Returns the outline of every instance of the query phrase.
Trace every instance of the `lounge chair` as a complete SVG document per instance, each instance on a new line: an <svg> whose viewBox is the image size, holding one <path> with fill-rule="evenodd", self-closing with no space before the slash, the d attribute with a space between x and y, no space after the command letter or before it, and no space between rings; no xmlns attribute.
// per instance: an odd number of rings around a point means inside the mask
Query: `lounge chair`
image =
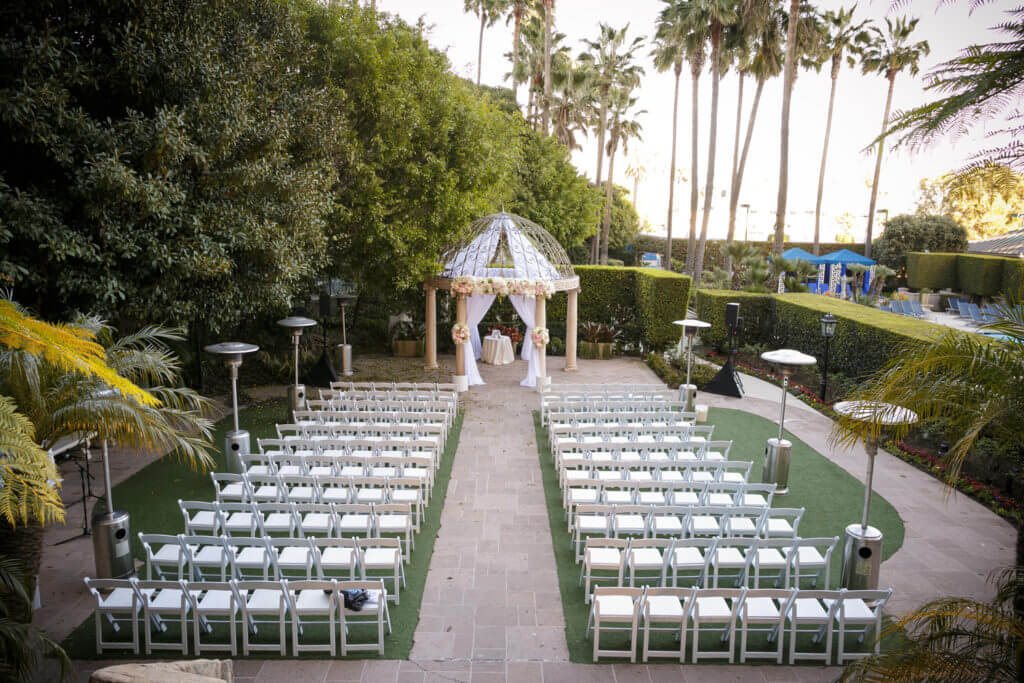
<svg viewBox="0 0 1024 683"><path fill-rule="evenodd" d="M908 305L913 316L924 319L927 315L919 301L910 301L905 305Z"/></svg>

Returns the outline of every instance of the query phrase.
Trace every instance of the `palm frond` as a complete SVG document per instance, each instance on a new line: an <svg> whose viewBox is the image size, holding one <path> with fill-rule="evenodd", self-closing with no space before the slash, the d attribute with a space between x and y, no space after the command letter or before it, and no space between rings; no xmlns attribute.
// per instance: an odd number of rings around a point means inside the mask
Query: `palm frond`
<svg viewBox="0 0 1024 683"><path fill-rule="evenodd" d="M63 508L58 489L59 476L53 459L35 442L33 425L27 417L17 412L16 405L10 397L0 395L0 455L0 481L4 482L0 490L0 516L13 525L19 522L27 523L31 517L45 523L63 520Z"/></svg>

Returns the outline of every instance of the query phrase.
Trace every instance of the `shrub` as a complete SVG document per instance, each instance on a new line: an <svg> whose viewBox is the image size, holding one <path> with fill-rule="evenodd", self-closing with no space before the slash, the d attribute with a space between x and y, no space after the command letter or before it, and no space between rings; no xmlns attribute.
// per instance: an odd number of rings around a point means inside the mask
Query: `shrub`
<svg viewBox="0 0 1024 683"><path fill-rule="evenodd" d="M966 293L979 296L995 296L1003 290L1003 265L1006 259L1002 257L976 254L963 254L958 256L956 269L959 289Z"/></svg>
<svg viewBox="0 0 1024 683"><path fill-rule="evenodd" d="M900 277L904 277L904 270L907 266L907 253L920 251L961 253L967 250L967 231L950 217L933 215L903 215L896 216L888 220L883 234L872 245L872 253L878 262L896 270Z"/></svg>
<svg viewBox="0 0 1024 683"><path fill-rule="evenodd" d="M942 289L958 289L957 264L958 254L945 253L937 254L913 252L906 255L907 282L909 287L916 289L927 288L935 290Z"/></svg>
<svg viewBox="0 0 1024 683"><path fill-rule="evenodd" d="M681 367L667 361L660 353L650 353L646 359L647 365L671 388L677 388L685 383L686 377L685 361ZM693 363L691 370L691 382L700 389L710 381L718 371L715 367L700 363Z"/></svg>
<svg viewBox="0 0 1024 683"><path fill-rule="evenodd" d="M686 317L690 293L691 281L689 277L663 270L650 268L636 269L635 293L638 312L645 342L651 349L660 350L676 343L679 339L681 330L672 322Z"/></svg>
<svg viewBox="0 0 1024 683"><path fill-rule="evenodd" d="M696 314L698 319L709 323L713 326L701 335L703 340L721 351L728 347L727 330L725 324L726 303L735 302L740 303L740 314L743 324L737 341L741 344L767 343L770 335L773 305L771 295L727 290L702 290L697 291L696 300Z"/></svg>
<svg viewBox="0 0 1024 683"><path fill-rule="evenodd" d="M1012 298L1017 301L1024 300L1024 259L1005 259L1003 266L1002 293L1007 296Z"/></svg>

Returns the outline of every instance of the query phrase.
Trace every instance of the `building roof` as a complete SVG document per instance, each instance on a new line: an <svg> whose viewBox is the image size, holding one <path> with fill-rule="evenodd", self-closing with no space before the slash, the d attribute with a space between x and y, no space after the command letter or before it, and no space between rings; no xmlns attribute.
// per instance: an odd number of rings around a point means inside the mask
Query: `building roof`
<svg viewBox="0 0 1024 683"><path fill-rule="evenodd" d="M969 243L967 251L971 253L998 255L1010 257L1024 258L1024 228L984 240L973 241Z"/></svg>

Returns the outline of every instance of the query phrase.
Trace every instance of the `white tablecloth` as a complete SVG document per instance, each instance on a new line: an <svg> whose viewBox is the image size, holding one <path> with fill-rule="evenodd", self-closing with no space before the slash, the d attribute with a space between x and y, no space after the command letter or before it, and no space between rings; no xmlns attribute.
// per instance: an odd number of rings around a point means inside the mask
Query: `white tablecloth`
<svg viewBox="0 0 1024 683"><path fill-rule="evenodd" d="M503 335L499 337L487 336L482 339L481 361L495 365L511 364L514 360L514 352L512 347L510 337Z"/></svg>

